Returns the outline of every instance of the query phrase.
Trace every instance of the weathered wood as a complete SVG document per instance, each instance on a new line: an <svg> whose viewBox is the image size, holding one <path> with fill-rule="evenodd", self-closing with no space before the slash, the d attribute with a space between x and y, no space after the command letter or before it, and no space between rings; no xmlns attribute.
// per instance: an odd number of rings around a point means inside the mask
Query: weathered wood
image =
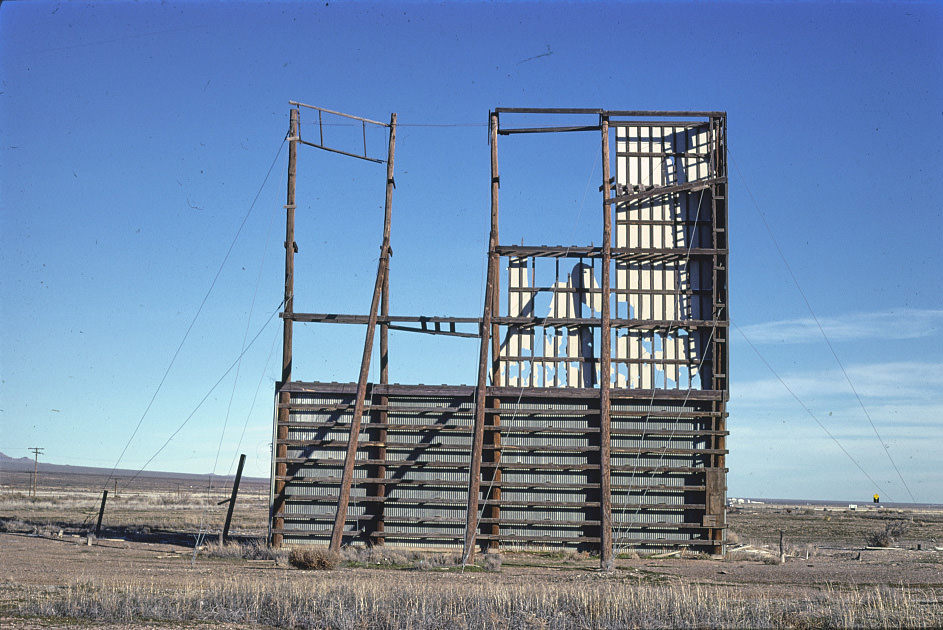
<svg viewBox="0 0 943 630"><path fill-rule="evenodd" d="M610 316L611 223L610 188L609 123L607 116L602 116L600 123L602 138L603 205L602 297L600 329L600 394L600 443L599 447L600 485L600 568L604 571L611 571L613 567L613 554L611 508L610 450L611 446L610 429L611 340Z"/></svg>
<svg viewBox="0 0 943 630"><path fill-rule="evenodd" d="M468 468L468 462L444 460L423 461L407 459L389 459L384 460L366 459L357 460L358 465L367 465L385 463L388 469L397 468L459 470ZM506 471L531 471L535 470L546 471L569 471L598 470L598 464L574 464L566 463L562 464L540 463L502 462L500 467ZM638 475L646 473L702 473L705 469L688 466L658 466L610 465L610 471L630 472ZM284 458L275 461L289 464L298 464L312 466L343 467L345 460L337 458ZM490 462L483 462L479 468L493 468L497 464Z"/></svg>
<svg viewBox="0 0 943 630"><path fill-rule="evenodd" d="M372 347L378 314L380 296L389 264L390 246L393 175L396 129L396 113L391 118L387 167L387 192L385 206L383 238L380 257L367 328L362 357L355 406L350 428L341 493L337 507L334 528L332 532L330 549L335 552L339 551L342 541L348 506L350 485L353 477L354 466L361 424L372 352Z"/></svg>
<svg viewBox="0 0 943 630"><path fill-rule="evenodd" d="M573 543L599 543L598 537L578 536L574 537L530 534L524 535L501 535L501 540L511 542L537 543L542 542ZM696 540L688 541L680 541L672 538L638 538L620 537L619 542L624 545L641 546L672 546L689 547L704 543ZM410 539L439 540L451 542L455 538L447 532L397 532L397 538ZM328 530L279 530L279 533L285 533L297 538L319 538ZM493 538L488 534L480 534L479 538L486 540ZM669 529L665 527L655 529Z"/></svg>
<svg viewBox="0 0 943 630"><path fill-rule="evenodd" d="M372 158L362 155L357 154L334 148L321 144L303 140L299 140L300 143L309 146L331 152L367 161L375 163L383 163L383 160L376 158Z"/></svg>
<svg viewBox="0 0 943 630"><path fill-rule="evenodd" d="M606 204L624 203L629 201L645 199L652 197L683 192L703 190L710 189L712 185L717 184L726 183L726 177L721 178L713 178L680 184L669 185L665 186L657 186L643 190L634 191L630 193L620 194L606 200Z"/></svg>
<svg viewBox="0 0 943 630"><path fill-rule="evenodd" d="M524 455L534 453L553 453L560 455L588 453L598 451L598 446L519 445L484 444L482 447L483 455L495 455L504 452L515 455ZM447 452L468 453L468 444L450 444L439 442L422 442L424 443L370 440L357 443L360 448L377 448L403 450L409 450L415 453L428 450ZM609 447L609 453L617 454L643 455L647 454L668 455L702 455L725 454L727 452L708 448L697 449L671 448L655 446L645 447ZM286 440L285 445L295 447L317 446L322 447L340 447L347 444L345 440L328 440L308 439L304 440ZM497 469L499 464L497 457L486 460Z"/></svg>
<svg viewBox="0 0 943 630"><path fill-rule="evenodd" d="M352 485L364 485L376 483L381 483L391 486L431 486L447 488L463 488L467 486L467 482L436 479L400 479L372 478L368 477L355 479ZM552 488L564 490L575 490L596 488L598 484L592 483L538 482L502 482L503 489L527 489ZM666 485L614 484L611 487L613 491L634 491L638 490L655 492L668 491L675 493L694 491L704 491L705 486L701 485L670 486ZM288 476L284 480L289 481L296 485L306 485L339 484L342 478L338 476L312 476L300 477ZM685 507L689 505L702 506L704 504L687 504L679 506L672 504L651 504L652 506L673 507ZM383 499L389 501L407 502L413 499L407 497ZM638 505L620 500L621 505Z"/></svg>
<svg viewBox="0 0 943 630"><path fill-rule="evenodd" d="M428 316L392 316L387 313L379 316L376 321L381 324L398 323L415 323L426 324L459 323L480 325L481 318L473 317L450 317ZM369 315L319 313L293 313L290 317L296 321L323 323L366 324L369 320Z"/></svg>
<svg viewBox="0 0 943 630"><path fill-rule="evenodd" d="M108 494L108 490L103 490L102 498L96 526L95 531L95 535L97 538L100 534L100 532Z"/></svg>
<svg viewBox="0 0 943 630"><path fill-rule="evenodd" d="M725 515L725 469L721 468L713 467L705 469L705 484L706 488L705 493L706 497L705 502L707 506L706 512L708 515L721 516ZM711 451L716 451L721 449L711 449Z"/></svg>
<svg viewBox="0 0 943 630"><path fill-rule="evenodd" d="M547 127L517 128L504 128L499 130L499 134L504 135L518 134L541 133L566 132L599 131L599 127L595 125L584 126L569 126Z"/></svg>
<svg viewBox="0 0 943 630"><path fill-rule="evenodd" d="M498 121L497 114L492 112L489 117L491 156L491 227L489 241L487 276L484 310L481 325L481 338L475 399L476 409L473 440L469 473L469 484L466 517L466 527L463 554L463 563L469 562L473 556L477 530L482 448L484 432L485 410L487 403L487 382L489 349L492 322L491 322L498 257L496 250L498 242L498 197L499 179L497 157L497 135Z"/></svg>
<svg viewBox="0 0 943 630"><path fill-rule="evenodd" d="M488 551L497 551L499 547L501 512L500 502L502 493L502 472L500 466L502 451L501 417L500 413L501 399L494 396L491 400L491 408L486 410L486 422L489 426L488 441L483 450L489 457L489 461L497 465L492 469L488 469L490 496L484 497L493 501L486 508L490 526L487 533L495 537L488 542ZM501 274L496 273L494 279L492 309L491 356L491 383L496 384L501 382L501 337L500 326L494 315L500 313Z"/></svg>
<svg viewBox="0 0 943 630"><path fill-rule="evenodd" d="M608 117L651 117L704 118L726 116L726 112L712 111L694 111L680 110L668 111L646 110L605 110L601 108L533 108L511 107L499 107L494 110L495 114L505 113L524 114L571 114L604 115ZM669 124L661 121L659 125ZM633 125L637 123L630 121Z"/></svg>
<svg viewBox="0 0 943 630"><path fill-rule="evenodd" d="M500 113L519 114L517 113L528 114L577 114L598 115L603 113L603 110L599 108L531 108L509 107L497 107L492 114L496 122Z"/></svg>
<svg viewBox="0 0 943 630"><path fill-rule="evenodd" d="M373 120L363 117L337 111L332 110L325 108L294 101L288 101L291 106L302 107L315 110L326 113L379 126L384 127L392 126L393 122L389 125L382 122Z"/></svg>
<svg viewBox="0 0 943 630"><path fill-rule="evenodd" d="M246 457L246 454L241 454L237 468L237 470L233 485L231 496L227 501L229 503L224 526L220 535L220 544L225 544L228 536L241 479Z"/></svg>
<svg viewBox="0 0 943 630"><path fill-rule="evenodd" d="M387 271L384 275L383 284L381 295L380 318L387 321L380 324L380 385L387 385L389 381L389 336L390 267L387 263ZM373 486L373 494L381 503L376 507L373 517L371 534L382 534L385 530L383 499L386 495L386 487L382 482L386 474L386 466L381 464L376 466L373 474L381 481ZM381 443L376 452L376 459L386 460L386 449L388 414L388 396L380 395L379 400L377 420L380 426L376 433L377 441ZM395 187L395 179L392 188L388 179L386 205L392 206L392 192ZM393 178L392 162L392 154L389 161L388 172L389 178ZM391 117L391 130L395 125L395 113ZM375 540L376 544L385 544L382 537Z"/></svg>
<svg viewBox="0 0 943 630"><path fill-rule="evenodd" d="M293 311L294 255L296 248L294 233L295 229L295 198L297 159L297 146L299 134L299 111L293 108L290 113L289 146L286 210L285 271L283 314L290 315ZM286 404L290 402L290 393L281 389L291 381L292 369L293 322L291 318L286 316L283 320L282 370L278 398L279 403ZM282 528L285 483L276 481L273 488L272 507L272 530ZM285 424L289 418L288 409L279 408L277 412L278 421L275 451L276 459L287 457L287 447L279 442L288 438L288 429ZM271 533L271 545L279 548L282 543L281 534ZM284 476L287 471L285 465L276 463L276 476Z"/></svg>
<svg viewBox="0 0 943 630"><path fill-rule="evenodd" d="M601 258L603 248L591 246L542 246L502 245L496 249L500 256L534 257L573 258ZM622 260L672 260L712 256L718 253L716 250L704 248L621 248L611 248L611 257ZM612 203L611 199L606 203Z"/></svg>
<svg viewBox="0 0 943 630"><path fill-rule="evenodd" d="M657 405L679 400L689 402L725 400L727 393L721 390L697 389L686 390L664 389L614 389L609 393L613 401L633 401L640 405ZM385 386L379 384L374 386L372 394L394 396L398 395L465 398L472 399L476 390L475 386L465 385L410 385L393 383ZM598 400L598 388L558 387L528 387L523 400L530 400L542 398L559 399L582 399L586 402ZM304 393L335 394L356 394L357 383L330 383L294 381L283 386L281 391ZM521 388L489 386L486 391L489 396L505 398L510 396L516 400L521 393Z"/></svg>
<svg viewBox="0 0 943 630"><path fill-rule="evenodd" d="M431 430L436 431L469 431L469 426L456 422L469 417L474 412L467 409L447 408L437 412L435 407L408 408L376 405L369 407L369 411L392 411L398 415L437 416L449 416L449 424L434 422L430 424L387 424L388 430L411 431ZM673 412L669 410L645 412L610 410L610 417L630 421L662 421L694 420L703 421L716 416L714 412ZM540 418L559 420L580 420L592 418L600 414L598 410L514 410L515 419ZM525 425L515 424L507 426L505 433L591 434L600 430L595 427L548 425ZM636 429L611 429L612 435L632 436L639 435L674 435L681 436L726 435L730 432L710 429L684 430L654 429L650 430ZM287 426L300 428L347 427L347 421L310 421L295 419L287 421ZM298 412L319 412L344 410L333 407L322 407L317 405L299 406L288 404L285 408ZM499 409L486 410L487 414L500 415Z"/></svg>

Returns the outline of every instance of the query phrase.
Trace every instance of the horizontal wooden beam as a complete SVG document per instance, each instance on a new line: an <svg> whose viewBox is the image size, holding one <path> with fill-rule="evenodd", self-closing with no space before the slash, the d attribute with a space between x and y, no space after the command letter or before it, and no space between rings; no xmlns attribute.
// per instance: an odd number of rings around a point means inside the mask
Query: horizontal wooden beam
<svg viewBox="0 0 943 630"><path fill-rule="evenodd" d="M594 131L599 131L600 127L596 124L591 126L566 126L544 127L518 128L503 128L498 130L498 133L502 135L537 133L571 132Z"/></svg>
<svg viewBox="0 0 943 630"><path fill-rule="evenodd" d="M372 477L354 479L354 485L379 485L409 487L432 486L438 488L467 488L467 481L433 479L372 478ZM704 492L706 485L697 485L671 486L660 484L653 485L635 484L621 484L615 483L611 487L613 491L626 492L638 491L659 493ZM548 488L559 490L581 490L598 488L598 483L536 482L512 482L502 481L502 489L507 490L541 489ZM276 476L277 480L285 481L297 486L331 484L339 483L341 478L336 476L312 476L308 477L286 476ZM389 497L375 497L371 500L384 501ZM401 497L400 502L409 499Z"/></svg>
<svg viewBox="0 0 943 630"><path fill-rule="evenodd" d="M686 403L726 400L726 391L720 390L626 389L614 388L609 391L613 402L650 406L662 404L676 404L678 400ZM520 398L524 401L543 398L554 399L564 399L575 404L579 402L595 403L599 398L598 388L554 387L504 387L488 386L487 396ZM419 385L395 384L373 384L371 388L373 396L398 396L462 397L471 400L475 390L474 385ZM291 381L278 387L279 392L326 394L356 394L357 383L332 383L297 381Z"/></svg>
<svg viewBox="0 0 943 630"><path fill-rule="evenodd" d="M459 470L467 469L468 461L431 460L427 461L404 459L357 459L357 465L385 465L387 469L397 468ZM481 462L481 468L499 468L504 471L531 470L556 471L572 472L598 469L598 465L593 464L505 462ZM611 470L630 472L638 474L653 473L701 473L706 469L697 467L613 465ZM345 460L337 458L286 458L276 458L276 463L292 464L307 467L332 467L337 468L343 466Z"/></svg>
<svg viewBox="0 0 943 630"><path fill-rule="evenodd" d="M321 107L290 100L288 104L298 107L302 107L351 119L383 127L389 128L391 125L388 123L377 121L354 115L328 109Z"/></svg>
<svg viewBox="0 0 943 630"><path fill-rule="evenodd" d="M591 246L534 246L512 245L500 245L495 249L499 255L518 257L584 258L602 258L602 248ZM726 254L727 250L703 248L624 248L612 247L611 251L613 260L630 260L663 259L676 258L681 259L712 256Z"/></svg>
<svg viewBox="0 0 943 630"><path fill-rule="evenodd" d="M727 177L716 177L686 183L666 186L658 186L626 193L607 199L605 203L614 204L618 204L636 200L645 199L652 197L683 192L694 192L708 189L715 185L727 183Z"/></svg>

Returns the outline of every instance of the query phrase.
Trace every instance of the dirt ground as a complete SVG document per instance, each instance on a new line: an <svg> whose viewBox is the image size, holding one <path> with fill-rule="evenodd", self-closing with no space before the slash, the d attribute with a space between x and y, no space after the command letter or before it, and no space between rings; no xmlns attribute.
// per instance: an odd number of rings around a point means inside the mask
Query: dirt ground
<svg viewBox="0 0 943 630"><path fill-rule="evenodd" d="M730 509L728 518L732 542L725 558L712 558L702 555L658 557L622 550L613 573L600 573L596 558L575 555L505 554L499 571L470 573L415 571L410 577L418 588L426 581L455 580L486 580L502 584L614 580L627 585L676 584L723 586L759 596L789 598L791 594L809 588L844 590L883 586L916 588L926 605L943 606L943 510L850 509L841 507L764 505ZM248 560L195 555L190 533L110 529L92 543L66 521L62 506L51 503L44 509L34 502L25 513L21 502L0 499L0 560L0 628L125 630L127 626L91 621L18 617L17 606L30 597L53 595L66 587L102 579L122 583L153 581L166 588L183 587L203 577L224 574L235 579L269 577L274 580L305 580L307 573L272 560ZM875 549L866 547L866 535L890 523L905 523L907 531L890 549ZM157 629L207 627L242 630L240 625L147 622L133 627ZM342 568L335 571L337 581L367 574L375 577L396 569ZM242 516L246 532L261 535L264 520L254 529L250 517ZM779 564L781 531L785 542L786 562Z"/></svg>

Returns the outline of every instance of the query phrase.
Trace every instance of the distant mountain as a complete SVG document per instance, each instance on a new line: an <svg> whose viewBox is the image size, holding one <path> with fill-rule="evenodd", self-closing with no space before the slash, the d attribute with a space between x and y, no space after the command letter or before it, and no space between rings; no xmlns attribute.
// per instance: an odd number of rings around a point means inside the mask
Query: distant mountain
<svg viewBox="0 0 943 630"><path fill-rule="evenodd" d="M56 474L68 474L106 476L112 475L125 478L133 476L148 478L156 478L205 481L210 475L206 474L161 472L157 471L148 471L140 472L136 470L124 469L115 470L104 468L64 465L39 462L38 469L39 473ZM0 472L33 472L35 464L34 459L28 457L12 458L0 451ZM267 482L267 478L254 478L243 476L243 482L262 481ZM222 480L233 479L233 475L212 475L212 478Z"/></svg>
<svg viewBox="0 0 943 630"><path fill-rule="evenodd" d="M27 457L16 458L12 458L1 452L0 453L0 470L19 470L23 466L28 465L30 470L32 470L33 464L33 460Z"/></svg>

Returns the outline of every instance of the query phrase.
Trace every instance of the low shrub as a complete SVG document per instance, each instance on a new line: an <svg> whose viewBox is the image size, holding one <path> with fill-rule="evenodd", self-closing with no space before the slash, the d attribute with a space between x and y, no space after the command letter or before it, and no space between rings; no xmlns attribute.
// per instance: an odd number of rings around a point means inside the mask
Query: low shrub
<svg viewBox="0 0 943 630"><path fill-rule="evenodd" d="M417 568L422 569L443 569L459 567L463 565L463 553L440 553L438 554L431 554L425 555L418 560L417 564Z"/></svg>
<svg viewBox="0 0 943 630"><path fill-rule="evenodd" d="M869 547L890 547L897 542L899 538L906 534L909 529L909 523L902 521L888 523L882 528L876 529L867 534L866 538L866 542Z"/></svg>
<svg viewBox="0 0 943 630"><path fill-rule="evenodd" d="M322 548L304 548L296 547L289 552L288 563L297 568L307 570L332 570L338 567L341 559L339 554Z"/></svg>
<svg viewBox="0 0 943 630"><path fill-rule="evenodd" d="M486 553L481 556L483 568L488 571L498 571L501 567L504 559L500 553Z"/></svg>
<svg viewBox="0 0 943 630"><path fill-rule="evenodd" d="M224 544L213 542L207 544L202 552L206 556L214 558L232 558L252 560L272 560L278 562L284 558L285 553L271 547L260 540L249 540L251 541L239 542L231 541Z"/></svg>
<svg viewBox="0 0 943 630"><path fill-rule="evenodd" d="M409 565L411 559L399 549L377 545L370 547L355 547L349 546L342 549L342 558L344 562L354 564L361 564L388 567L401 567Z"/></svg>

